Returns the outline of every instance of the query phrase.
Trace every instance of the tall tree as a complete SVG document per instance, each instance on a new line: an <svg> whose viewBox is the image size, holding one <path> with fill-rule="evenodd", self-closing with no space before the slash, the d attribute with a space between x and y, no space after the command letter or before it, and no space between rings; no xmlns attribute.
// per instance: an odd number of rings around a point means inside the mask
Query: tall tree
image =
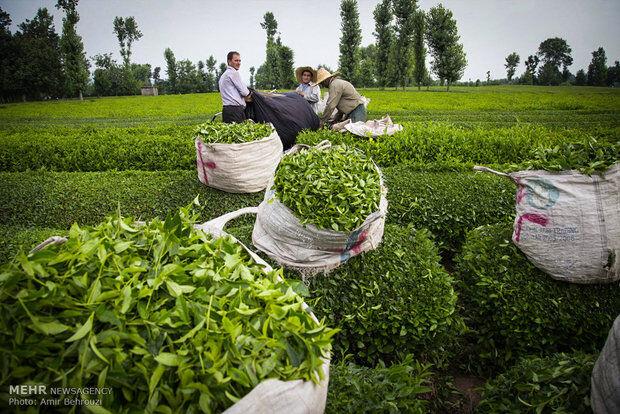
<svg viewBox="0 0 620 414"><path fill-rule="evenodd" d="M55 30L52 17L46 8L40 8L32 21L27 20L19 25L19 31L15 34L16 47L18 54L16 60L16 81L24 99L28 96L38 99L48 96L58 96L62 94L63 84L62 67L60 55L59 37Z"/></svg>
<svg viewBox="0 0 620 414"><path fill-rule="evenodd" d="M516 71L516 69L520 62L520 56L515 52L513 52L506 57L506 64L504 65L507 70L507 78L509 82L511 81Z"/></svg>
<svg viewBox="0 0 620 414"><path fill-rule="evenodd" d="M486 74L486 80L487 84L490 83L491 77L491 75L490 71L487 71Z"/></svg>
<svg viewBox="0 0 620 414"><path fill-rule="evenodd" d="M77 35L76 27L79 17L77 10L78 0L57 0L56 8L61 9L66 13L63 19L63 31L60 40L61 60L63 65L65 92L68 96L79 96L81 101L83 98L83 91L85 90L89 76L89 65L85 55L83 42L81 36Z"/></svg>
<svg viewBox="0 0 620 414"><path fill-rule="evenodd" d="M388 84L389 76L390 52L393 41L393 29L391 25L392 18L391 7L391 0L384 0L376 6L373 13L375 21L375 32L373 33L376 39L376 46L375 65L377 84L382 90Z"/></svg>
<svg viewBox="0 0 620 414"><path fill-rule="evenodd" d="M606 85L609 86L615 86L616 83L620 83L620 63L619 61L615 61L613 66L609 67L607 71L607 76Z"/></svg>
<svg viewBox="0 0 620 414"><path fill-rule="evenodd" d="M361 30L359 20L359 14L356 0L342 0L340 5L341 29L339 64L339 71L344 78L355 83L355 78L359 55L359 48L361 44Z"/></svg>
<svg viewBox="0 0 620 414"><path fill-rule="evenodd" d="M414 29L414 21L417 9L416 0L393 0L393 11L395 22L395 34L394 51L398 63L395 67L395 74L397 85L400 85L404 90L408 82L407 81L412 69L412 45Z"/></svg>
<svg viewBox="0 0 620 414"><path fill-rule="evenodd" d="M266 50L266 56L265 63L259 68L260 76L257 75L257 80L260 79L261 83L260 87L268 89L273 89L277 88L281 78L279 71L280 67L279 60L279 53L275 38L275 34L277 33L277 22L272 12L265 12L261 26L266 32L267 37Z"/></svg>
<svg viewBox="0 0 620 414"><path fill-rule="evenodd" d="M158 66L153 69L152 76L154 86L159 86L161 82L160 71L161 73L161 67Z"/></svg>
<svg viewBox="0 0 620 414"><path fill-rule="evenodd" d="M607 60L605 52L603 48L599 47L597 50L592 52L592 58L591 62L588 67L587 77L588 85L595 86L605 86L607 79Z"/></svg>
<svg viewBox="0 0 620 414"><path fill-rule="evenodd" d="M280 88L289 89L293 88L295 84L294 65L294 54L291 48L282 45L280 37L278 37L276 44L278 52L278 72L279 76L278 87Z"/></svg>
<svg viewBox="0 0 620 414"><path fill-rule="evenodd" d="M464 51L462 45L458 43L459 38L456 22L451 11L439 5L430 9L427 16L427 25L426 38L433 60L431 67L433 71L438 77L441 83L445 82L449 91L450 84L459 79L462 75L467 63Z"/></svg>
<svg viewBox="0 0 620 414"><path fill-rule="evenodd" d="M194 63L187 59L176 61L176 67L177 75L176 82L177 92L182 93L193 93L198 91L201 83L201 78Z"/></svg>
<svg viewBox="0 0 620 414"><path fill-rule="evenodd" d="M0 99L2 102L12 100L15 96L17 88L17 83L15 78L16 74L16 64L17 52L15 43L10 28L12 21L9 14L0 8Z"/></svg>
<svg viewBox="0 0 620 414"><path fill-rule="evenodd" d="M361 47L359 51L360 57L358 68L355 77L360 87L372 87L376 86L376 82L375 75L377 72L375 68L377 49L375 44L371 44L365 47Z"/></svg>
<svg viewBox="0 0 620 414"><path fill-rule="evenodd" d="M541 63L543 64L539 71L539 84L556 85L560 83L563 77L559 67L565 69L572 64L573 60L571 54L572 50L564 38L548 38L540 44L538 50L537 54L540 58Z"/></svg>
<svg viewBox="0 0 620 414"><path fill-rule="evenodd" d="M537 55L529 55L525 62L526 70L523 76L522 81L523 83L531 85L536 83L536 70L539 63L539 59Z"/></svg>
<svg viewBox="0 0 620 414"><path fill-rule="evenodd" d="M582 69L581 69L577 71L575 78L575 85L578 86L583 86L587 84L587 76L584 70Z"/></svg>
<svg viewBox="0 0 620 414"><path fill-rule="evenodd" d="M170 48L166 48L164 53L164 57L166 61L166 65L167 67L166 72L168 79L167 84L167 88L169 92L174 93L178 93L177 86L177 66L176 59L174 54Z"/></svg>
<svg viewBox="0 0 620 414"><path fill-rule="evenodd" d="M206 67L207 71L206 78L206 85L207 91L214 91L216 88L217 79L216 66L217 63L214 57L211 54L206 61Z"/></svg>
<svg viewBox="0 0 620 414"><path fill-rule="evenodd" d="M130 65L131 50L133 42L138 40L142 37L142 33L138 30L138 26L133 16L124 18L116 16L113 23L115 33L119 42L121 56L126 67Z"/></svg>
<svg viewBox="0 0 620 414"><path fill-rule="evenodd" d="M255 86L255 81L254 76L255 78L255 72L256 70L254 66L252 66L249 68L250 74L250 88L254 88Z"/></svg>
<svg viewBox="0 0 620 414"><path fill-rule="evenodd" d="M413 79L419 91L427 74L426 61L426 49L424 43L424 36L426 29L426 15L423 10L418 10L414 17L413 49L414 59L414 66Z"/></svg>

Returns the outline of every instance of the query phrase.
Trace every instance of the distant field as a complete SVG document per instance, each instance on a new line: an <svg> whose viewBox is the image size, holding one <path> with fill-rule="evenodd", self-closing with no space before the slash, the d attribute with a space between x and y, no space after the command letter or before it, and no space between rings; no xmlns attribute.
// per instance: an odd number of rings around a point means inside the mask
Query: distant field
<svg viewBox="0 0 620 414"><path fill-rule="evenodd" d="M620 90L609 88L576 87L498 86L485 87L453 87L449 93L443 88L401 91L369 89L360 91L370 99L369 114L372 118L390 114L395 121L423 122L430 121L448 122L461 125L487 125L491 127L520 123L533 123L556 127L616 127L620 125ZM98 127L148 125L167 123L182 125L194 124L208 119L222 108L219 93L204 94L120 97L88 98L83 101L71 100L0 105L0 128L5 129L17 126L44 126L50 124L74 125L79 124L94 125Z"/></svg>

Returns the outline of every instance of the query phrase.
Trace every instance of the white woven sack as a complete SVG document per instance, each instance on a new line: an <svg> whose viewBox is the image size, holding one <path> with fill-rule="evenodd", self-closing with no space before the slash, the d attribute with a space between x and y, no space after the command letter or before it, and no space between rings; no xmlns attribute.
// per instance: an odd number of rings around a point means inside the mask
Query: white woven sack
<svg viewBox="0 0 620 414"><path fill-rule="evenodd" d="M197 168L199 180L204 184L221 190L233 193L250 193L264 190L272 177L282 155L283 148L282 143L276 131L272 128L272 133L263 139L250 142L230 144L212 143L206 144L197 136L195 142L197 156Z"/></svg>
<svg viewBox="0 0 620 414"><path fill-rule="evenodd" d="M308 381L299 380L285 381L274 379L268 379L261 382L235 404L223 412L227 414L244 414L248 413L261 414L322 414L325 410L328 389L330 357L323 359L322 369L324 376L322 381L318 384ZM256 213L257 207L243 209L227 214L194 227L217 237L229 235L223 229L227 222L243 214ZM61 244L67 241L66 237L52 236L37 246L31 251L37 251L51 244ZM241 244L254 260L264 267L265 271L273 270L267 263L233 236L236 241ZM313 313L309 311L313 319L318 323L319 321ZM309 307L303 302L303 307L306 311Z"/></svg>
<svg viewBox="0 0 620 414"><path fill-rule="evenodd" d="M283 381L275 379L268 379L263 381L244 397L226 410L223 414L244 414L248 413L263 414L320 414L324 412L327 397L329 378L329 359L323 359L322 367L324 378L318 385L310 381L297 380L291 381ZM226 214L196 227L215 236L228 235L223 229L227 222L243 214L256 214L258 209L254 206ZM237 240L257 263L263 266L267 272L273 269L270 266L242 243ZM310 312L313 319L318 323L317 319L314 314ZM304 310L309 308L304 302Z"/></svg>
<svg viewBox="0 0 620 414"><path fill-rule="evenodd" d="M386 135L390 136L403 129L402 125L393 123L388 114L385 117L377 120L359 121L354 123L350 121L350 119L342 123L341 132L347 131L362 137L371 137L375 138L381 136ZM336 124L331 128L336 130Z"/></svg>
<svg viewBox="0 0 620 414"><path fill-rule="evenodd" d="M382 239L388 204L386 196L387 190L381 177L381 197L378 210L370 214L361 226L351 232L340 232L327 229L320 229L311 224L303 225L292 211L276 198L272 180L259 207L252 235L252 242L260 250L268 255L280 264L300 270L305 274L310 275L331 270L339 266L350 258L364 252L377 248ZM299 145L292 148L287 154L296 152L307 147ZM329 144L324 142L317 146L325 146Z"/></svg>
<svg viewBox="0 0 620 414"><path fill-rule="evenodd" d="M605 344L595 363L591 377L591 403L593 414L616 414L620 412L620 315L615 320L613 325L609 333Z"/></svg>
<svg viewBox="0 0 620 414"><path fill-rule="evenodd" d="M614 164L602 177L595 174L588 176L573 170L556 173L544 171L521 171L509 174L505 174L482 167L475 167L476 170L491 172L509 177L517 184L516 205L516 216L512 240L534 265L556 279L576 283L607 283L620 280L620 164Z"/></svg>

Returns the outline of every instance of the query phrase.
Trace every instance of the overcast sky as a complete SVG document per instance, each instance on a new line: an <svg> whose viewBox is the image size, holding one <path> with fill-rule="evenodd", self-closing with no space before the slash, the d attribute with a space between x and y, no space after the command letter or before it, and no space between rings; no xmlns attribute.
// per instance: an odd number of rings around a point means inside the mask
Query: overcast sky
<svg viewBox="0 0 620 414"><path fill-rule="evenodd" d="M265 58L266 33L260 26L264 12L274 12L283 43L294 49L296 66L325 64L334 69L338 66L340 27L339 0L236 0L80 0L78 7L80 18L77 29L83 39L87 56L111 52L120 63L119 47L113 31L114 16L134 16L143 35L133 46L132 62L162 66L162 77L166 77L163 53L166 47L171 47L177 59L206 60L212 54L220 64L229 50L239 50L242 56L242 76L249 81L249 66L259 67ZM535 53L540 42L550 37L563 37L571 47L574 60L571 72L587 68L592 52L601 46L605 49L609 65L620 58L620 0L447 0L440 3L453 12L469 63L461 80L485 79L487 70L491 71L491 78L505 78L505 57L513 51L521 55L521 63L516 74L522 74L526 57ZM54 16L57 33L62 32L62 13L55 9L56 0L0 0L0 7L11 15L13 33L24 19L32 19L39 7L46 7ZM358 0L363 45L374 43L374 21L372 13L379 0ZM418 6L427 11L440 1L418 0Z"/></svg>

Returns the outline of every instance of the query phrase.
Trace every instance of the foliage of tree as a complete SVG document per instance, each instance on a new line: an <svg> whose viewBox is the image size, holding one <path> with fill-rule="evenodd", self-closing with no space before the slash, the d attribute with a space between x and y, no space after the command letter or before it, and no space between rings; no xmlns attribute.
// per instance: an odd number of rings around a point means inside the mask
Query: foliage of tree
<svg viewBox="0 0 620 414"><path fill-rule="evenodd" d="M531 85L536 83L537 79L536 78L536 70L539 63L539 59L537 55L529 55L525 62L526 70L522 78L522 83Z"/></svg>
<svg viewBox="0 0 620 414"><path fill-rule="evenodd" d="M426 29L426 15L423 10L418 10L414 17L413 49L414 63L413 79L419 90L424 82L424 80L428 75L428 71L426 67L426 49L424 43L424 36Z"/></svg>
<svg viewBox="0 0 620 414"><path fill-rule="evenodd" d="M607 86L614 86L615 83L620 83L620 63L619 61L615 61L613 66L609 67L607 71L607 78L606 82Z"/></svg>
<svg viewBox="0 0 620 414"><path fill-rule="evenodd" d="M355 77L359 58L359 48L361 44L361 30L359 20L359 16L357 0L342 0L340 5L341 29L339 64L339 71L343 78L356 83Z"/></svg>
<svg viewBox="0 0 620 414"><path fill-rule="evenodd" d="M371 44L367 46L359 48L359 57L360 55L359 63L355 77L356 81L356 86L365 87L375 87L377 82L375 77L376 71L375 67L376 61L377 48L375 44Z"/></svg>
<svg viewBox="0 0 620 414"><path fill-rule="evenodd" d="M278 55L278 75L279 77L277 87L285 89L290 89L294 87L296 81L294 71L294 54L292 49L288 46L282 45L280 37L278 37L276 44Z"/></svg>
<svg viewBox="0 0 620 414"><path fill-rule="evenodd" d="M3 102L13 99L18 95L15 79L16 71L16 58L17 54L16 47L10 28L12 21L9 14L0 8L0 101Z"/></svg>
<svg viewBox="0 0 620 414"><path fill-rule="evenodd" d="M76 27L79 17L77 10L78 0L57 0L56 8L61 9L66 13L63 19L63 30L59 45L60 45L61 57L64 79L64 94L71 97L78 96L81 100L89 79L89 64L86 58L82 38L77 34Z"/></svg>
<svg viewBox="0 0 620 414"><path fill-rule="evenodd" d="M607 79L607 60L606 56L605 51L601 46L597 50L592 52L592 58L591 62L588 67L587 77L588 85L595 86L605 86Z"/></svg>
<svg viewBox="0 0 620 414"><path fill-rule="evenodd" d="M166 89L170 92L176 93L177 89L177 65L175 56L173 52L170 48L166 48L164 52L164 56L166 63L166 68L167 80Z"/></svg>
<svg viewBox="0 0 620 414"><path fill-rule="evenodd" d="M506 57L506 64L504 65L507 70L507 79L509 82L513 80L512 79L516 71L516 69L520 62L520 56L515 52L513 52Z"/></svg>
<svg viewBox="0 0 620 414"><path fill-rule="evenodd" d="M250 74L250 88L254 88L255 86L255 74L256 70L254 66L252 66L249 68Z"/></svg>
<svg viewBox="0 0 620 414"><path fill-rule="evenodd" d="M17 92L22 94L24 98L28 97L36 99L61 96L63 88L63 78L60 52L59 37L55 30L52 17L46 8L40 8L32 21L27 20L19 25L19 29L14 38L16 55L15 60L15 71L13 79Z"/></svg>
<svg viewBox="0 0 620 414"><path fill-rule="evenodd" d="M216 67L217 63L214 57L211 54L206 61L206 75L205 86L207 91L212 91L216 90L217 78Z"/></svg>
<svg viewBox="0 0 620 414"><path fill-rule="evenodd" d="M278 24L272 12L265 12L261 26L266 32L267 37L266 48L266 58L264 64L259 67L259 72L257 75L257 81L258 87L265 89L274 89L278 87L278 84L281 78L279 71L280 67L279 62L279 53L275 38L277 31Z"/></svg>
<svg viewBox="0 0 620 414"><path fill-rule="evenodd" d="M560 66L565 69L572 64L573 60L571 54L572 50L565 39L556 37L554 38L548 38L539 45L537 54L543 66L539 69L538 78L539 83L545 85L558 85L565 77L560 70Z"/></svg>
<svg viewBox="0 0 620 414"><path fill-rule="evenodd" d="M582 69L581 69L577 71L575 78L575 85L578 86L583 86L587 84L587 76L584 70Z"/></svg>
<svg viewBox="0 0 620 414"><path fill-rule="evenodd" d="M458 43L459 38L456 22L451 11L439 4L429 10L427 17L427 25L426 38L433 60L431 67L433 71L438 77L441 83L445 82L449 91L450 84L461 78L467 63L465 54L462 45Z"/></svg>
<svg viewBox="0 0 620 414"><path fill-rule="evenodd" d="M114 32L116 35L119 42L120 49L120 53L123 58L124 65L129 67L131 54L131 49L133 42L138 40L142 37L142 33L139 31L137 23L133 16L124 18L117 16L113 22Z"/></svg>
<svg viewBox="0 0 620 414"><path fill-rule="evenodd" d="M393 0L393 11L395 23L394 28L395 35L394 46L394 55L398 64L394 65L395 73L396 86L400 86L404 89L407 84L412 71L412 45L414 29L414 21L417 8L416 0Z"/></svg>
<svg viewBox="0 0 620 414"><path fill-rule="evenodd" d="M391 5L391 0L382 0L375 8L373 13L375 22L375 28L374 35L376 39L375 69L376 73L377 85L382 89L388 85L390 69L390 53L394 36L391 24L392 20Z"/></svg>

